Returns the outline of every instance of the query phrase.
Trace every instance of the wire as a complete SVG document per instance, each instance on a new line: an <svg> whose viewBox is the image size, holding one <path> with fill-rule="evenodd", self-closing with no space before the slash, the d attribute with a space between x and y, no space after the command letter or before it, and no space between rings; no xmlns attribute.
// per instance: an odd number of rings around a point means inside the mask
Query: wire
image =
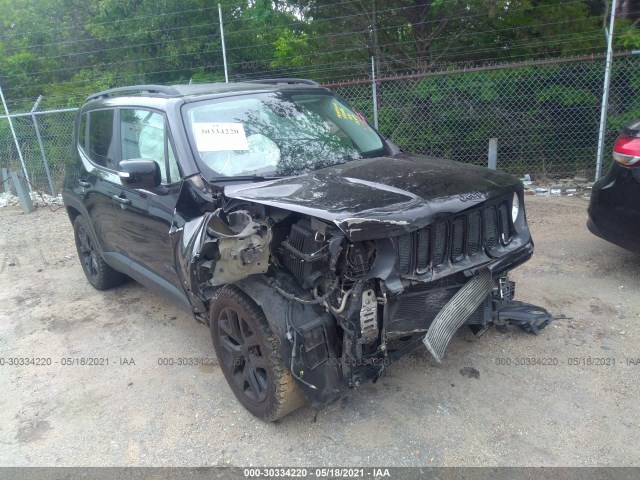
<svg viewBox="0 0 640 480"><path fill-rule="evenodd" d="M174 59L184 56L195 56L199 54L217 53L217 50L210 50L206 51L173 55L169 55L162 57L153 57L136 60L141 61L154 60L166 58ZM438 59L454 58L461 51L467 55L471 53L478 53L492 51L493 47L473 51L458 49L454 50L443 56ZM169 70L145 72L146 76L164 72L186 72L197 70L199 67L193 67L185 66L180 68ZM294 67L276 69L278 72L287 71L311 72L316 71L326 71L326 66L315 68L301 69ZM350 71L349 76L354 76L354 67L357 69L361 68L365 69L369 64L364 62L357 65L346 65L338 69L338 71ZM241 78L249 78L258 75L263 72L269 75L275 75L274 68L262 71L239 74ZM522 45L513 44L510 48L530 48L535 45L540 46L550 43L538 41ZM48 71L30 72L26 74L34 75L59 71L67 71L78 70L81 68L68 68ZM360 48L328 52L321 52L312 55L326 55L336 53L346 53L361 50ZM553 22L532 26L527 26L517 27L516 29L521 29L556 24L561 24L572 23L570 22ZM594 33L593 36L583 37L580 39L576 38L565 43L565 45L579 42L587 38L591 39L598 35ZM310 37L310 41L319 38L336 37L344 34L332 34L330 35L323 35L316 37ZM133 59L120 62L112 62L104 65L120 65L133 62ZM485 34L487 32L474 32L461 35L461 36L468 37ZM271 62L279 60L284 60L291 57L284 57L282 58L273 58L265 60L261 60L261 62ZM398 42L381 45L381 48L388 46L410 43L413 41L407 42ZM33 88L34 86L47 85L51 82L44 82L40 84L32 83L24 88ZM251 59L250 61L236 62L230 65L246 65L251 63ZM385 65L393 66L396 71L399 66L392 63L394 62L389 62ZM236 47L237 51L252 47ZM510 54L507 58L518 58ZM504 55L495 58L504 59ZM560 36L570 36L573 34L566 34ZM558 52L562 53L561 49L553 52ZM99 72L95 78L100 78ZM120 78L129 76L128 75L118 77ZM554 39L551 43L557 43ZM333 78L337 80L335 73ZM113 49L120 49L120 46ZM586 50L590 50L587 46ZM513 31L514 29L507 29Z"/></svg>
<svg viewBox="0 0 640 480"><path fill-rule="evenodd" d="M493 62L499 62L506 67L510 64L525 60L535 60L529 55L513 55L506 57L503 55L485 58L480 62L461 61L448 63L449 68L462 65L466 68L471 68L479 66L485 66ZM349 82L357 78L354 74L352 68L346 67L340 70L348 71L348 74L338 75L334 73L323 75L307 75L318 81L328 83ZM570 56L571 52L579 52L579 54L587 54L601 53L601 49L597 47L592 47L588 49L582 48L557 50L545 52L546 56L554 60L561 60ZM91 86L92 82L101 78L97 76L93 78L89 78L67 82L67 86L84 84L88 87L84 90L72 93L78 96L86 96L94 90ZM178 72L185 73L198 71L202 66L186 67L156 71L152 74L174 73ZM269 75L241 75L236 78L240 80L249 80L253 78L276 78L283 75L270 70ZM321 66L311 69L287 69L284 73L295 72L303 73L320 72L326 72L326 67ZM20 97L9 102L10 105L23 105L25 100L32 101L32 97ZM48 101L54 100L58 98L68 101L70 94L46 96ZM123 78L131 79L131 74L113 76L109 79L116 81ZM370 63L361 64L367 81L369 81L368 72L364 67L370 67ZM145 83L144 73L134 75L140 78L139 83ZM433 73L433 69L424 71L417 73ZM161 84L171 84L176 82L174 81L161 82ZM445 72L445 68L440 68L435 72ZM559 58L560 53L565 55ZM379 81L385 80L382 76Z"/></svg>
<svg viewBox="0 0 640 480"><path fill-rule="evenodd" d="M95 42L102 42L115 38L144 35L145 34L180 30L185 28L210 27L217 27L218 21L214 22L182 26L165 29L146 30L111 36L94 38L87 40L79 40L47 43L22 47L15 47L4 50L9 52L15 50L23 51L32 48L40 48L44 46L56 46L88 41ZM474 18L487 17L486 13L472 15L454 16L422 21L411 24L403 24L402 27L414 26L452 20L468 20ZM273 31L273 26L266 26L258 29L254 27L242 30L235 31L228 29L226 37L241 33L251 32L258 37L262 31ZM345 32L334 34L320 35L307 39L309 40L342 36L371 32L371 26L362 30ZM367 13L361 13L314 20L314 25L323 22L333 23L337 20L361 16ZM394 12L425 6L429 4L418 4L399 8L392 8L377 11L377 13ZM541 8L549 8L548 4L504 11L506 15L522 11L529 11ZM262 46L273 45L268 43L257 45L251 45L243 47L232 47L227 51L240 50ZM397 29L400 25L393 25L378 28L378 32L390 29ZM279 26L305 26L299 21ZM79 55L93 53L96 51L82 51L71 55ZM167 41L160 41L140 45L156 45L165 43ZM130 46L99 50L100 52L124 48L130 48ZM203 37L220 37L218 33L200 36ZM60 58L63 56L46 56L37 59L47 58L46 59ZM574 1L563 5L569 5L582 2ZM530 28L537 25L529 25L522 28ZM574 21L584 21L588 19L577 19ZM237 19L236 22L247 20L245 19ZM177 39L174 41L180 41L185 39ZM225 25L233 23L228 21ZM190 38L200 38L198 37L186 37Z"/></svg>
<svg viewBox="0 0 640 480"><path fill-rule="evenodd" d="M165 16L176 15L200 11L217 10L217 4L216 6L174 11L150 15L143 15L103 22L93 23L89 25L92 27L115 24L125 22L137 22L142 19L149 18L156 18ZM31 30L23 32L16 32L12 34L7 34L0 36L0 40L5 40L9 38L23 36L31 34L35 34L52 33L61 31L70 30L77 27L65 27L36 30ZM361 0L347 0L342 2L316 6L317 9L334 8L341 5L355 3L361 3ZM247 21L241 18L225 21L225 26L242 21ZM239 3L238 6L244 6L244 4ZM32 47L23 47L27 49ZM41 45L36 45L36 47Z"/></svg>
<svg viewBox="0 0 640 480"><path fill-rule="evenodd" d="M219 23L218 18L215 21L193 25L191 24L171 28L150 30L138 30L133 32L96 38L91 38L90 41L103 41L118 38L133 36L138 36L153 33L174 31L203 26L210 27L218 27ZM55 42L32 45L24 47L15 47L5 50L9 51L14 50L21 50L35 48L40 48L46 46L68 45L88 41L83 39L81 40L73 40L61 42ZM355 14L350 16L336 17L316 20L315 22L332 22L336 19L363 15L361 14ZM252 28L233 32L233 30L227 31L227 36L234 33L251 32L255 33L261 31L258 29ZM292 26L302 26L302 22L298 21L287 24L280 25L281 27ZM261 30L273 31L273 26L266 26ZM233 21L225 22L225 26L234 23ZM243 21L247 21L247 19L237 19L235 22ZM413 8L425 5L418 5L411 7L404 8ZM214 36L221 36L217 32Z"/></svg>
<svg viewBox="0 0 640 480"><path fill-rule="evenodd" d="M292 342L292 352L290 362L290 371L294 377L304 384L313 389L317 391L317 386L314 385L303 380L294 367L295 360L297 357L297 340L299 333L297 329L293 324L290 319L291 315L291 310L293 306L293 302L290 300L285 311L285 319L287 330L287 337L290 333L290 328L294 331Z"/></svg>
<svg viewBox="0 0 640 480"><path fill-rule="evenodd" d="M131 59L115 62L102 63L101 66L107 66L120 65L128 63L137 63L149 60L153 60L170 58L172 59L185 56L190 56L209 53L219 53L219 49L205 51L161 56L150 57L139 59ZM263 62L273 62L296 58L303 58L323 56L340 53L346 53L356 51L361 51L363 47L335 50L299 55L294 55L283 57L274 57L260 61ZM28 72L20 74L12 74L6 75L6 78L39 75L47 73L54 73L80 70L84 67L69 67L57 69L47 70L42 70L35 72ZM459 36L487 35L487 33L493 33L505 31L512 31L524 28L530 28L530 26L524 26L522 27L501 29L488 32L476 32L469 34L463 34ZM549 22L550 23L536 25L537 28L545 26L558 25L584 21L581 19L577 19L571 21ZM380 45L381 49L385 47L411 44L415 43L415 39L410 40L390 43ZM245 65L247 61L228 63L228 66ZM432 39L434 40L451 37L443 35L443 36ZM466 50L465 53L470 54L475 52Z"/></svg>
<svg viewBox="0 0 640 480"><path fill-rule="evenodd" d="M468 54L470 56L477 53L495 51L496 47L487 47L480 49L472 50L462 47L461 48L450 53L439 57L440 58L448 58L456 56L462 53ZM554 38L547 41L530 42L523 45L514 44L510 46L511 49L522 48L552 44L558 44L557 39ZM590 35L584 35L580 37L576 37L564 44L569 44L578 42L582 42L586 39L600 38L601 32L595 32ZM313 56L326 55L343 52L344 51L353 51L354 49L349 50L342 50L326 52L319 52ZM268 73L274 70L263 70L256 72L251 72L252 75L258 75L265 72ZM318 66L311 70L321 70L326 71L326 66ZM306 69L298 69L295 67L291 67L283 70L286 70L304 71ZM409 62L417 60L421 58L419 57L404 59ZM412 41L407 42L399 42L395 44L386 44L386 46L395 45L402 43L412 43ZM370 66L369 62L360 64L363 65ZM575 34L571 33L570 34L566 34L563 36L572 36ZM391 64L396 64L400 62L388 62ZM247 63L251 63L249 62L242 62L242 64Z"/></svg>
<svg viewBox="0 0 640 480"><path fill-rule="evenodd" d="M317 68L312 68L306 67L301 69L296 67L269 69L244 73L239 73L239 78L250 78L264 73L268 75L274 75L284 71L297 71L301 72L326 71L326 66L322 66ZM571 21L551 22L544 24L520 26L513 29L503 29L490 32L481 31L477 32L464 33L460 36L470 38L477 35L483 35L487 33L493 33L506 30L510 31L529 28L538 28L542 26L554 25L571 23L581 21L581 19ZM186 73L192 71L196 71L202 66L182 66L181 68L142 72L137 75L142 78L161 73L181 72ZM462 47L437 58L438 60L453 58L462 53L468 56L474 53L482 53L494 50L493 46L477 50L469 50ZM363 62L356 65L352 64L343 66L336 69L334 61L334 68L333 79L337 81L336 73L343 71L349 71L349 76L353 77L356 71L361 68L364 72L369 62ZM196 56L200 54L217 53L217 50L207 50L203 51L173 55L168 55L161 57L151 57L143 59L139 59L135 61L143 61L169 58L170 59L176 59L179 57ZM533 46L540 46L552 43L557 43L556 39L545 42L541 41L535 42L531 42L521 45L514 43L509 48L513 50L519 48L530 48ZM32 72L27 72L23 74L16 74L16 76L31 75L36 75L44 73L53 73L61 71L66 71L81 70L82 67ZM348 53L356 51L361 51L362 47L357 48L336 50L329 52L318 52L317 54L305 55L303 56L319 56L337 53ZM564 45L569 45L589 39L594 39L601 34L593 32L593 36L589 35L581 38L574 38L564 43ZM336 37L344 35L342 32L338 34L323 35L307 38L311 41L315 39L324 38ZM271 58L258 61L264 64L271 62L284 60L295 57L291 57ZM38 84L32 82L24 87L26 89L32 89L36 87L50 84L52 82L49 81ZM405 42L399 42L382 44L380 48L410 43L414 41L407 41ZM121 62L112 62L101 66L121 65L133 62L134 60L125 60ZM251 64L252 60L237 62L230 64L233 66ZM392 62L388 62L383 65L392 66L396 70L401 69L400 66ZM253 48L256 46L248 46L246 47L235 47L234 50L243 50L247 48ZM512 59L524 57L522 54L520 57L508 54L506 57ZM587 51L594 50L596 47L584 47L583 51ZM119 75L111 78L123 78L130 77L130 75ZM553 38L573 36L570 32L569 34L560 35ZM571 51L575 51L580 49L565 49L564 53ZM563 53L563 50L554 50L553 53ZM500 55L497 59L504 60L505 55ZM84 80L84 84L90 84L92 80ZM100 78L101 74L97 72L94 78ZM441 36L436 39L449 38L449 36ZM77 82L66 82L68 84L77 84ZM116 47L113 50L119 49L123 47ZM416 57L413 58L408 61L413 61ZM545 52L547 55L552 52ZM187 37L190 38L199 38L197 37ZM179 39L174 42L182 41ZM18 91L22 89L17 88Z"/></svg>
<svg viewBox="0 0 640 480"><path fill-rule="evenodd" d="M449 53L438 56L438 60L456 57L462 54L470 56L482 53L497 51L496 47L489 47L473 50L466 49L462 47ZM274 75L282 74L284 72L296 72L301 73L318 71L327 72L327 65L320 65L316 67L306 67L302 68L292 67L281 69ZM536 43L531 42L523 45L513 44L509 50L522 49L534 45L539 47L546 45L554 45L558 44L557 39L552 39L545 42L541 41ZM267 77L274 76L273 68L249 73L240 78L262 78L264 72ZM559 53L573 51L590 51L596 49L601 51L601 47L584 47L577 49L564 49L554 50L555 53ZM563 45L569 45L581 42L588 38L592 39L599 38L600 33L589 36L584 36L564 43ZM345 51L356 51L356 49L322 52L315 54L315 56L328 55ZM506 55L509 58L517 58L512 55L509 55L510 51L505 51L503 55L491 59L500 59L504 60ZM384 65L394 66L397 71L399 62L387 61L379 64ZM362 72L368 75L369 62L363 62L358 64L366 68ZM423 59L419 57L412 57L405 60L408 62L415 62ZM530 54L519 56L532 56ZM547 54L549 52L540 52Z"/></svg>
<svg viewBox="0 0 640 480"><path fill-rule="evenodd" d="M299 303L313 305L322 303L327 300L329 296L337 288L338 278L331 284L326 293L322 296L316 297L312 300L303 299L292 294L288 292L282 288L277 284L275 279L270 278L268 282L269 286L273 288L277 292L281 295L289 300L295 301Z"/></svg>
<svg viewBox="0 0 640 480"><path fill-rule="evenodd" d="M281 69L275 72L273 70L268 71L268 75L259 75L254 72L240 75L236 78L240 80L247 80L253 78L275 78L292 72L296 72L300 74L306 74L314 72L326 72L326 66L311 67L302 69L291 68L289 69ZM481 62L471 62L467 61L451 62L446 65L452 66L461 65L470 66L482 65L495 61L505 61L514 62L524 59L532 60L531 55L522 55L503 55L485 58ZM325 80L335 83L344 79L354 79L354 66L362 66L368 80L368 72L363 68L370 67L370 62L358 64L350 64L338 70L341 71L349 71L348 75L337 75L334 73L312 77L318 81ZM544 52L548 56L563 54L568 57L571 52L579 52L583 54L602 50L598 46L589 48L563 49ZM101 78L97 76L94 78L89 78L67 82L67 85L79 85L83 84L87 85L87 89L79 92L74 92L78 95L86 96L94 90L91 87L92 81ZM195 67L184 67L151 72L153 74L198 71L202 66ZM127 78L131 79L131 74L111 76L112 80L117 80L123 78ZM68 94L63 95L49 95L47 99L63 98L68 100ZM21 103L25 97L21 97L8 103L12 105ZM140 82L144 82L145 75L141 73L134 75L140 77ZM387 64L391 65L392 62L383 62L383 66ZM163 84L170 84L175 82L170 81ZM431 68L428 72L434 71Z"/></svg>
<svg viewBox="0 0 640 480"><path fill-rule="evenodd" d="M283 60L297 58L316 57L320 55L326 55L338 53L346 53L354 51L360 51L364 48L360 46L356 48L335 50L329 51L310 53L312 54L295 55L284 57L273 57L269 59L261 60L261 62L270 62L278 60ZM493 34L497 32L518 30L522 28L532 28L529 26L522 26L524 27L506 28L497 30L477 32L462 34L460 36L472 37L476 35L482 35ZM416 43L414 39L409 40L382 44L378 47L381 49L385 47L411 44ZM552 22L535 26L538 27L565 24L578 22L583 20L579 20ZM240 62L228 63L229 66L240 65L248 61ZM450 38L450 35L444 35L431 40L436 40L446 38ZM593 35L602 35L600 31L594 31ZM571 33L568 35L575 35L575 33ZM470 50L464 50L467 52Z"/></svg>

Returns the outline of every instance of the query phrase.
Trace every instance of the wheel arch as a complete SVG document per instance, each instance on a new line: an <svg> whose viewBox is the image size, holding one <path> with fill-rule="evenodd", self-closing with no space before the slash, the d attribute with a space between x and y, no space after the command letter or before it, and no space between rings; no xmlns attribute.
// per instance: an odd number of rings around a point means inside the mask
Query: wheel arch
<svg viewBox="0 0 640 480"><path fill-rule="evenodd" d="M340 398L346 387L343 379L335 325L335 321L331 315L314 306L289 300L277 293L270 285L271 278L267 275L253 275L233 284L252 300L264 313L271 331L278 337L282 359L296 380L303 394L314 408L321 408ZM278 272L277 277L280 284L284 284L289 291L300 297L305 297L310 295L300 287L295 278L283 272ZM323 361L311 361L310 357L317 358L318 351L324 357ZM297 346L293 363L294 343ZM319 339L324 339L320 344L314 345Z"/></svg>
<svg viewBox="0 0 640 480"><path fill-rule="evenodd" d="M67 214L72 224L73 224L75 220L82 213L75 208L71 206L67 206L66 209Z"/></svg>
<svg viewBox="0 0 640 480"><path fill-rule="evenodd" d="M90 216L85 206L80 199L76 196L63 191L63 199L66 212L72 225L73 225L78 216L82 216L86 219L88 227L96 242L97 248L100 254L104 256L104 251L102 243L102 239L98 236L90 217Z"/></svg>

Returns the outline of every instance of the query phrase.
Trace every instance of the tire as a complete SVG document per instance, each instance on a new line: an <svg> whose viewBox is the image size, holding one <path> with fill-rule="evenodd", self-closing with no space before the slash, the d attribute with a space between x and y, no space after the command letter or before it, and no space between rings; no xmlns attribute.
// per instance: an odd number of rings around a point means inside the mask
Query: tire
<svg viewBox="0 0 640 480"><path fill-rule="evenodd" d="M83 270L87 279L92 286L99 290L105 290L120 285L126 281L128 277L122 273L115 270L106 263L96 248L96 243L86 220L82 215L78 215L75 219L73 224L75 241L78 254Z"/></svg>
<svg viewBox="0 0 640 480"><path fill-rule="evenodd" d="M295 380L281 357L278 337L273 334L262 311L250 297L233 285L227 285L220 289L213 298L210 309L210 327L213 344L220 366L231 389L242 405L255 416L265 421L272 422L283 417L304 405L305 400Z"/></svg>

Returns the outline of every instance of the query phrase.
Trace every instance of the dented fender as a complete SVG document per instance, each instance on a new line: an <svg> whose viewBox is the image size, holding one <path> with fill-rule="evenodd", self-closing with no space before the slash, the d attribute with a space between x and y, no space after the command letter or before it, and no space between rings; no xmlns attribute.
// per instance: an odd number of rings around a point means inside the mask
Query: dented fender
<svg viewBox="0 0 640 480"><path fill-rule="evenodd" d="M194 267L194 261L198 259L204 242L203 233L204 227L211 213L209 210L217 205L217 200L213 193L205 190L205 184L200 177L196 175L183 181L176 206L169 234L173 255L174 266L181 285L192 306L196 318L207 313L206 299L200 290Z"/></svg>
<svg viewBox="0 0 640 480"><path fill-rule="evenodd" d="M205 304L206 298L203 297L199 288L199 282L196 274L195 263L199 257L204 241L203 232L210 214L207 214L187 220L183 216L176 212L169 234L174 254L174 265L182 287L185 293L189 299L195 314L206 313L207 309Z"/></svg>
<svg viewBox="0 0 640 480"><path fill-rule="evenodd" d="M196 179L184 182L175 211L170 234L174 255L174 262L181 284L193 307L195 313L205 313L207 302L217 287L240 280L251 275L266 273L269 263L271 237L271 228L264 222L255 221L247 211L242 210L226 213L223 208L216 207L219 203L215 197L204 189L204 184ZM211 212L202 208L214 208Z"/></svg>

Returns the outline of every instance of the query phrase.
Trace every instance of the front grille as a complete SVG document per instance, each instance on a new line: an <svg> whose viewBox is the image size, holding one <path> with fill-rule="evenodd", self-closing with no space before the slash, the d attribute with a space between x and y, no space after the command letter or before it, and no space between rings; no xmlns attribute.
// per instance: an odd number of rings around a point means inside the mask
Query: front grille
<svg viewBox="0 0 640 480"><path fill-rule="evenodd" d="M485 245L488 250L492 250L497 246L499 241L498 230L499 226L497 220L497 212L495 206L492 206L484 210L484 235Z"/></svg>
<svg viewBox="0 0 640 480"><path fill-rule="evenodd" d="M408 274L410 269L411 263L411 259L412 239L410 235L406 235L398 238L398 249L400 262L399 265L399 269L401 274Z"/></svg>
<svg viewBox="0 0 640 480"><path fill-rule="evenodd" d="M464 248L464 231L467 218L463 217L458 217L453 220L452 225L451 248L451 258L454 263L461 260L465 253Z"/></svg>
<svg viewBox="0 0 640 480"><path fill-rule="evenodd" d="M474 211L469 214L469 226L467 246L467 255L473 255L477 253L481 250L482 244L482 228L481 211Z"/></svg>
<svg viewBox="0 0 640 480"><path fill-rule="evenodd" d="M438 265L442 263L446 255L447 244L447 234L448 226L446 222L440 222L434 226L434 251L432 256L434 264Z"/></svg>
<svg viewBox="0 0 640 480"><path fill-rule="evenodd" d="M408 275L414 272L420 275L430 269L436 268L449 263L454 264L462 261L466 258L486 252L490 252L499 246L508 244L512 236L512 224L510 214L511 207L508 200L504 200L443 219L410 234L402 235L397 238L397 247L399 271L400 275Z"/></svg>

